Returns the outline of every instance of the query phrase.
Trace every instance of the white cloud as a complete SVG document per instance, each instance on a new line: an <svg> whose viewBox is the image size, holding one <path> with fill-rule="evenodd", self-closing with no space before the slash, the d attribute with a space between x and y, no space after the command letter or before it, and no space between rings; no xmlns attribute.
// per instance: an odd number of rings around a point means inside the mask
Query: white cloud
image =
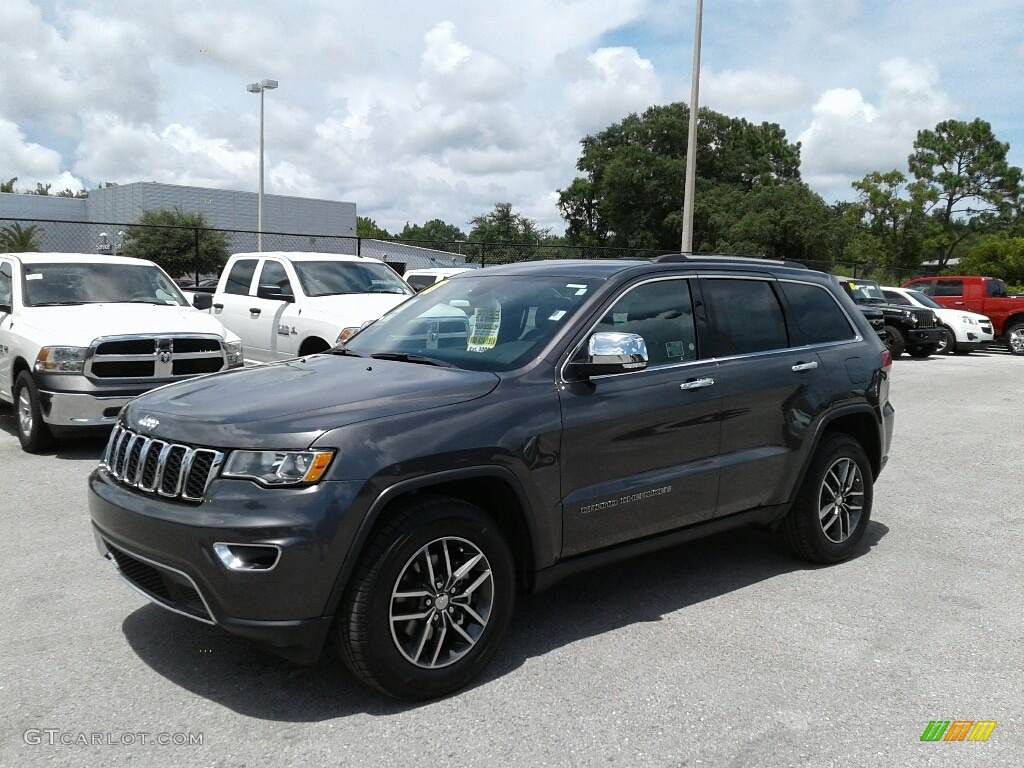
<svg viewBox="0 0 1024 768"><path fill-rule="evenodd" d="M728 115L748 116L752 113L775 112L788 109L799 104L807 98L808 89L798 77L779 71L745 70L726 70L719 72L705 68L701 71L700 103Z"/></svg>
<svg viewBox="0 0 1024 768"><path fill-rule="evenodd" d="M578 76L564 88L564 110L573 128L582 134L589 134L603 129L634 112L640 112L661 101L661 86L651 62L641 57L633 47L600 48L586 57L586 66L577 68Z"/></svg>
<svg viewBox="0 0 1024 768"><path fill-rule="evenodd" d="M28 141L15 123L0 117L0 173L3 177L0 181L6 181L10 178L17 177L18 181L15 186L16 191L27 191L36 189L36 183L49 184L53 193L68 189L78 191L84 188L82 182L64 169L60 152Z"/></svg>
<svg viewBox="0 0 1024 768"><path fill-rule="evenodd" d="M906 172L906 160L911 151L918 130L933 126L950 115L951 107L948 97L936 89L939 74L932 65L891 58L879 65L878 70L882 83L877 103L867 102L860 90L852 88L831 89L821 95L812 110L813 117L809 125L797 138L802 144L802 173L804 180L828 199L850 198L850 183L872 171L896 169Z"/></svg>

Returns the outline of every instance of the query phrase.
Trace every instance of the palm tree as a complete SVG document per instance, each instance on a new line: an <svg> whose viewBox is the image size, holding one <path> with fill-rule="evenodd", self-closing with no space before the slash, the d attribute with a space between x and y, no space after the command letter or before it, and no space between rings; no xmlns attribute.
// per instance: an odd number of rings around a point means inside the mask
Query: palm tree
<svg viewBox="0 0 1024 768"><path fill-rule="evenodd" d="M0 251L7 252L22 252L39 251L42 246L43 231L38 227L34 225L23 227L17 222L8 226L0 227Z"/></svg>

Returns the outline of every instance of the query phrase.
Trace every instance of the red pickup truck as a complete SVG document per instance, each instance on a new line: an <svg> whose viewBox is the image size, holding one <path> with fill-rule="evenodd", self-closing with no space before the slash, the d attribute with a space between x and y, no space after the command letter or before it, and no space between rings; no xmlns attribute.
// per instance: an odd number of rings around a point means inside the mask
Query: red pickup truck
<svg viewBox="0 0 1024 768"><path fill-rule="evenodd" d="M994 333L1002 336L1009 352L1015 355L1024 355L1024 298L1008 298L1005 282L1000 279L976 276L944 276L919 278L906 282L903 287L920 291L944 306L984 314L992 320Z"/></svg>

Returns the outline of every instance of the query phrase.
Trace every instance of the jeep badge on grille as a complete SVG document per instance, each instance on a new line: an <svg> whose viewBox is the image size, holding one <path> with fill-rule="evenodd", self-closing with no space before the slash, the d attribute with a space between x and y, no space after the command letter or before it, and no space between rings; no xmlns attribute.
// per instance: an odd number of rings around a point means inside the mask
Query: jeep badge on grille
<svg viewBox="0 0 1024 768"><path fill-rule="evenodd" d="M154 429L158 426L160 422L155 418L151 416L146 416L142 418L138 422L140 426L150 430Z"/></svg>

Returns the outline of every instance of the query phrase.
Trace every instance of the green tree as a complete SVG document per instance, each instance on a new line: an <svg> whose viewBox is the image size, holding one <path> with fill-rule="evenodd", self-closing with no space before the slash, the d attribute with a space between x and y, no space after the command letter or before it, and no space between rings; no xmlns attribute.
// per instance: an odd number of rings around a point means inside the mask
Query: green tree
<svg viewBox="0 0 1024 768"><path fill-rule="evenodd" d="M374 220L366 217L361 217L357 216L357 236L362 238L383 239L391 239L391 235L384 229L378 226Z"/></svg>
<svg viewBox="0 0 1024 768"><path fill-rule="evenodd" d="M18 179L18 177L13 177L4 182L0 182L0 193L14 193L15 191L14 186Z"/></svg>
<svg viewBox="0 0 1024 768"><path fill-rule="evenodd" d="M151 260L164 268L172 277L193 276L220 271L229 256L229 247L225 233L211 229L203 213L186 213L176 207L172 210L158 210L144 211L137 224L127 227L123 255Z"/></svg>
<svg viewBox="0 0 1024 768"><path fill-rule="evenodd" d="M1009 165L1006 159L1010 145L997 140L989 123L978 118L971 122L949 120L939 123L934 130L919 130L914 146L915 150L908 158L909 172L931 189L932 206L927 210L935 225L935 231L926 244L942 268L968 237L982 229L1011 223L1014 209L1021 199L1021 169Z"/></svg>
<svg viewBox="0 0 1024 768"><path fill-rule="evenodd" d="M37 182L35 191L30 192L27 194L32 194L44 196L49 196L52 184L43 184Z"/></svg>
<svg viewBox="0 0 1024 768"><path fill-rule="evenodd" d="M689 110L683 103L651 107L641 115L633 114L595 135L584 137L576 169L583 174L559 192L559 209L566 222L568 240L579 244L647 248L678 249L681 233L681 215ZM783 128L766 122L759 125L704 109L699 114L697 144L697 180L732 186L749 192L761 186L799 180L799 145L787 142ZM700 194L712 194L713 186L698 183L697 207L701 205ZM716 216L716 212L705 211L705 216Z"/></svg>
<svg viewBox="0 0 1024 768"><path fill-rule="evenodd" d="M402 231L397 235L398 239L419 242L431 243L438 245L466 241L466 234L457 226L446 222L440 219L434 219L426 222L422 225L411 225L407 222Z"/></svg>
<svg viewBox="0 0 1024 768"><path fill-rule="evenodd" d="M16 222L12 224L0 227L0 251L13 253L24 252L37 252L41 250L44 231L34 224L23 228L20 223Z"/></svg>
<svg viewBox="0 0 1024 768"><path fill-rule="evenodd" d="M533 254L536 247L540 245L548 238L550 230L546 228L539 228L535 221L515 212L510 202L497 203L491 212L476 217L471 220L472 229L469 234L470 245L465 251L471 255L478 255L491 261L513 261L528 258Z"/></svg>
<svg viewBox="0 0 1024 768"><path fill-rule="evenodd" d="M70 198L76 198L80 199L88 197L88 192L85 190L72 191L70 188L66 188L57 193L57 197Z"/></svg>
<svg viewBox="0 0 1024 768"><path fill-rule="evenodd" d="M1024 284L1024 237L1007 237L1000 235L990 235L967 247L957 270L963 274L980 275L1000 278L1011 284L1018 285Z"/></svg>
<svg viewBox="0 0 1024 768"><path fill-rule="evenodd" d="M926 212L937 200L936 190L924 181L908 182L907 177L897 169L884 173L876 171L851 184L859 193L857 202L850 208L850 212L865 228L865 234L878 241L867 262L871 267L887 266L903 269L919 267L922 258L924 244L930 225Z"/></svg>

